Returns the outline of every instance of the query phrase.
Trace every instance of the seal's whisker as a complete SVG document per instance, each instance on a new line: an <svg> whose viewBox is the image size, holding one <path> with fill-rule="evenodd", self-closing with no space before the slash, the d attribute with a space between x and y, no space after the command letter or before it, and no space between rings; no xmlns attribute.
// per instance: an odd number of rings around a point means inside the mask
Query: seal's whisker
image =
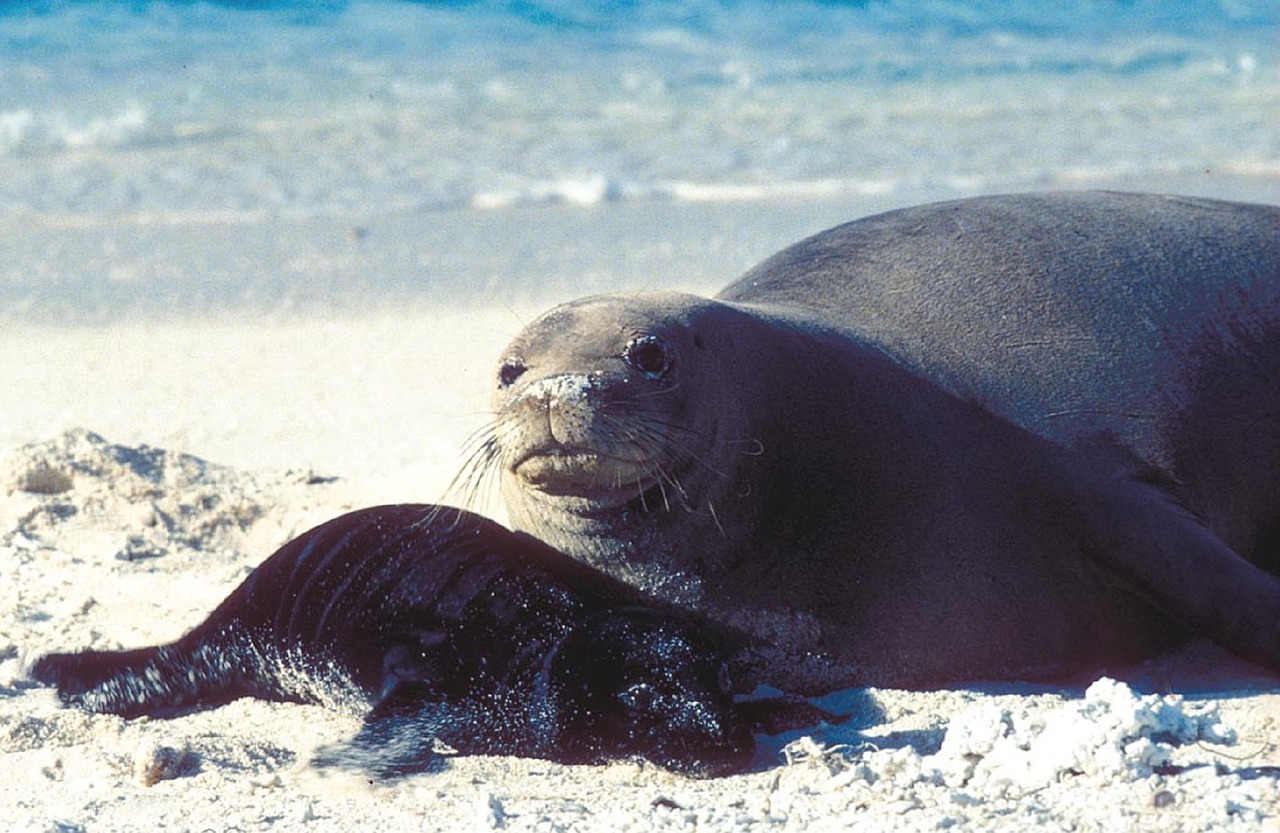
<svg viewBox="0 0 1280 833"><path fill-rule="evenodd" d="M678 479L659 465L655 464L649 469L648 473L662 497L664 509L668 512L672 511L671 496L668 491L668 486L679 499L680 507L687 512L694 512L690 504L690 495ZM643 502L644 493L642 481L638 481L637 485L641 490L642 503L646 512L649 511L647 504Z"/></svg>
<svg viewBox="0 0 1280 833"><path fill-rule="evenodd" d="M659 476L656 482L656 485L662 498L662 502L666 511L670 512L670 502L659 470ZM647 514L650 510L644 497L645 491L643 488L643 483L638 481L637 485L641 492L642 504Z"/></svg>
<svg viewBox="0 0 1280 833"><path fill-rule="evenodd" d="M679 496L681 505L688 511L695 511L690 505L690 494L670 472L663 461L671 459L689 459L721 480L730 481L731 475L707 461L703 455L694 451L691 444L679 435L691 433L674 423L651 420L637 420L633 418L621 423L611 414L601 420L603 428L611 431L620 427L624 439L651 461L650 475L660 484L664 482L672 487ZM664 493L664 503L670 511L670 497Z"/></svg>
<svg viewBox="0 0 1280 833"><path fill-rule="evenodd" d="M445 489L445 497L457 496L458 503L465 508L476 506L480 493L498 472L498 462L503 455L495 423L489 423L474 432L464 444L464 460L457 473Z"/></svg>
<svg viewBox="0 0 1280 833"><path fill-rule="evenodd" d="M723 539L727 540L728 538L727 534L717 514L713 503L708 501L706 505L708 514L710 515L718 531Z"/></svg>
<svg viewBox="0 0 1280 833"><path fill-rule="evenodd" d="M679 426L671 425L664 428L675 429L665 433L659 433L655 431L651 436L659 442L659 447L665 445L675 452L672 456L687 458L722 480L732 480L732 475L710 462L703 454L696 452L691 444L676 435L680 433L688 434L693 433L681 430Z"/></svg>
<svg viewBox="0 0 1280 833"><path fill-rule="evenodd" d="M723 479L729 479L731 476L709 462L700 454L694 451L688 439L692 438L706 440L708 445L714 445L714 439L708 434L696 431L687 426L668 421L660 421L652 419L636 420L634 414L629 414L624 428L639 446L645 438L655 440L659 445L644 449L655 452L667 444L680 456L688 457ZM762 456L765 452L764 443L755 437L738 440L721 440L717 442L727 446L746 446L741 453L747 456ZM604 424L609 425L615 415L610 414Z"/></svg>
<svg viewBox="0 0 1280 833"><path fill-rule="evenodd" d="M728 440L725 444L732 445L740 445L748 447L741 451L742 455L756 457L765 455L765 448L763 442L757 438L742 440Z"/></svg>
<svg viewBox="0 0 1280 833"><path fill-rule="evenodd" d="M681 386L678 382L663 389L633 394L637 402L671 396L681 391Z"/></svg>
<svg viewBox="0 0 1280 833"><path fill-rule="evenodd" d="M467 491L486 476L493 454L491 438L481 442L467 454L458 473L446 491L451 492L456 489Z"/></svg>

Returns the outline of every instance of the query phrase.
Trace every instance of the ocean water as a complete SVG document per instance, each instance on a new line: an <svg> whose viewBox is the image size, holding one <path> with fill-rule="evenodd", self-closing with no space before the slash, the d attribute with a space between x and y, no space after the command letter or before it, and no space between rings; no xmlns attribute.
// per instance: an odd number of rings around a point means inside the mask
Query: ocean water
<svg viewBox="0 0 1280 833"><path fill-rule="evenodd" d="M1091 184L1123 176L1210 174L1280 177L1280 7L1274 0L913 1L697 0L664 3L508 2L64 2L0 4L0 215L86 222L132 220L163 223L466 209L558 202L587 205L642 200L708 201Z"/></svg>

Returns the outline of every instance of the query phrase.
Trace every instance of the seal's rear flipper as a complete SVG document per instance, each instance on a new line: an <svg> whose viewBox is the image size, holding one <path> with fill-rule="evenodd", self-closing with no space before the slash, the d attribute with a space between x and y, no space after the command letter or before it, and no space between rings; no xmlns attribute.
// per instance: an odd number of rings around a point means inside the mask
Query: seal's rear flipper
<svg viewBox="0 0 1280 833"><path fill-rule="evenodd" d="M115 677L130 670L145 666L156 654L157 648L144 648L139 650L111 652L87 651L76 653L56 653L43 656L36 660L30 670L32 680L56 687L61 698L66 702L72 702L74 698L94 689Z"/></svg>
<svg viewBox="0 0 1280 833"><path fill-rule="evenodd" d="M1074 516L1081 525L1083 550L1100 573L1146 601L1193 633L1209 639L1245 659L1280 671L1280 579L1241 557L1166 490L1144 478L1128 478L1111 481L1108 488L1090 489Z"/></svg>
<svg viewBox="0 0 1280 833"><path fill-rule="evenodd" d="M90 651L42 656L33 664L29 675L36 681L55 686L63 703L90 711L132 717L223 703L252 692L245 674L236 665L235 654L219 643L187 645L185 639L173 644L122 651Z"/></svg>

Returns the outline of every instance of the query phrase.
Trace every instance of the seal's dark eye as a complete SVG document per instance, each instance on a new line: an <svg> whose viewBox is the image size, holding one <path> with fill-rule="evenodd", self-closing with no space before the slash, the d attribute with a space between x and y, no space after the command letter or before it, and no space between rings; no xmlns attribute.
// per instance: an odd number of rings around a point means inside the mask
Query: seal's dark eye
<svg viewBox="0 0 1280 833"><path fill-rule="evenodd" d="M624 360L633 367L651 378L663 377L670 369L673 362L665 344L655 337L646 336L634 339L628 343L623 355Z"/></svg>
<svg viewBox="0 0 1280 833"><path fill-rule="evenodd" d="M502 387L508 387L516 382L526 371L527 367L523 362L513 359L508 359L501 364L498 374L499 382Z"/></svg>

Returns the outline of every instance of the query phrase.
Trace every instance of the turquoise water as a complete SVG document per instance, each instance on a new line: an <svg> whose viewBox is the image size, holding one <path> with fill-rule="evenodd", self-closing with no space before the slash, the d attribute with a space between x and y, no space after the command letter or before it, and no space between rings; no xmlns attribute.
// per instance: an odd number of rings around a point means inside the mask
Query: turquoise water
<svg viewBox="0 0 1280 833"><path fill-rule="evenodd" d="M1196 173L1280 176L1280 5L1273 0L1036 2L770 2L697 0L650 4L406 2L359 0L349 3L48 3L0 5L0 211L16 216L164 221L275 216L352 216L397 210L479 208L557 201L584 204L637 200L751 200L783 195L893 194L907 191L1104 184L1113 177Z"/></svg>

